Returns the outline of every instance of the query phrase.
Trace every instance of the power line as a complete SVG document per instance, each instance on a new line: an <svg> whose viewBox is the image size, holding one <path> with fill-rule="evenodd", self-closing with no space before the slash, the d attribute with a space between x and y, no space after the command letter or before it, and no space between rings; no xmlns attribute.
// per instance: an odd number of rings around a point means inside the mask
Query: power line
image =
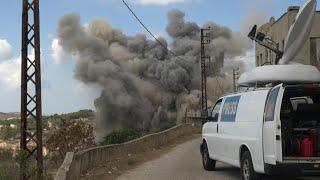
<svg viewBox="0 0 320 180"><path fill-rule="evenodd" d="M135 13L132 9L126 2L127 1L123 0L122 1L124 4L135 18L140 24L154 39L168 52L174 56L182 60L184 59L182 58L177 55L172 51L157 38L149 29L141 20ZM218 85L221 91L223 91L223 90L220 83L219 84L219 80L215 75L215 78L218 83Z"/></svg>
<svg viewBox="0 0 320 180"><path fill-rule="evenodd" d="M181 58L177 55L172 51L157 38L148 28L140 19L134 12L131 8L126 2L127 1L123 0L122 1L124 4L136 19L141 25L155 40L165 49L174 56L179 58Z"/></svg>

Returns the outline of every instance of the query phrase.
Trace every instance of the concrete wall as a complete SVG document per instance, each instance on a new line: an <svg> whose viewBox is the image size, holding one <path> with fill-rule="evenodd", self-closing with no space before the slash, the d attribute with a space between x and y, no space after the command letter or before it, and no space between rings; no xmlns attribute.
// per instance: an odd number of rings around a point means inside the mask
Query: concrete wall
<svg viewBox="0 0 320 180"><path fill-rule="evenodd" d="M81 174L95 167L110 161L121 158L121 159L128 158L128 154L137 154L142 152L149 151L162 146L169 143L174 140L185 135L201 132L201 125L189 124L183 124L161 132L149 135L143 137L123 144L111 145L96 147L75 153L71 152L67 153L63 163L59 169L54 179L59 180L80 179Z"/></svg>

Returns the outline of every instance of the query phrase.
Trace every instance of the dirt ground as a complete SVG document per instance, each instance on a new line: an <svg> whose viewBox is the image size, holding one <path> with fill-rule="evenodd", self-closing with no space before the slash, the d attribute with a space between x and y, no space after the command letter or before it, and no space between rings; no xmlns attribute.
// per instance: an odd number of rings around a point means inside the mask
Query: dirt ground
<svg viewBox="0 0 320 180"><path fill-rule="evenodd" d="M153 149L153 151L144 152L140 154L131 154L127 155L129 156L127 160L124 160L118 159L114 161L107 162L107 163L101 166L95 168L89 171L84 175L80 178L83 180L103 179L108 180L112 180L121 175L127 171L133 169L141 164L158 158L167 153L179 144L183 143L190 140L195 139L200 137L200 133L195 135L190 135L182 137L170 143L164 147L162 147L158 149Z"/></svg>

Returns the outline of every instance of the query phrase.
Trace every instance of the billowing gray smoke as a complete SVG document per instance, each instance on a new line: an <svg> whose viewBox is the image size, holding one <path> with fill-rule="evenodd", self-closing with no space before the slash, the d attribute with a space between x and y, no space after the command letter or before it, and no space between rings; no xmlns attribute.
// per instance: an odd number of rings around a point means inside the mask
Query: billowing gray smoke
<svg viewBox="0 0 320 180"><path fill-rule="evenodd" d="M200 74L199 60L200 56L200 27L195 23L185 22L183 12L176 10L172 10L168 13L169 23L166 30L172 39L170 46L164 39L160 38L161 42L172 50L179 57L174 57L155 41L149 39L144 35L127 36L119 30L113 28L109 23L100 19L94 20L85 26L80 23L80 17L76 14L70 14L63 17L60 21L58 31L59 44L77 59L75 74L76 78L88 84L97 84L103 88L101 95L95 102L98 113L97 127L102 127L105 133L124 127L129 127L145 131L156 130L170 123L180 120L186 107L199 102ZM213 58L212 67L214 67L214 74L219 74L224 62L223 57L230 59L243 54L248 49L248 43L241 34L213 23L208 23L203 26L210 26L213 30L211 34L211 42L208 52Z"/></svg>

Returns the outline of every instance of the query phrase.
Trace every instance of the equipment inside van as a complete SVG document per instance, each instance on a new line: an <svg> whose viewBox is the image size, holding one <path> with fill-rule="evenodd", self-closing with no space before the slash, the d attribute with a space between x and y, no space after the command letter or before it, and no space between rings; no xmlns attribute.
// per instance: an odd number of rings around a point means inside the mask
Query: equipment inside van
<svg viewBox="0 0 320 180"><path fill-rule="evenodd" d="M303 159L307 160L316 159L320 159L320 87L316 85L295 85L291 86L286 86L282 100L280 118L281 123L282 145L282 152L284 160L299 160Z"/></svg>

